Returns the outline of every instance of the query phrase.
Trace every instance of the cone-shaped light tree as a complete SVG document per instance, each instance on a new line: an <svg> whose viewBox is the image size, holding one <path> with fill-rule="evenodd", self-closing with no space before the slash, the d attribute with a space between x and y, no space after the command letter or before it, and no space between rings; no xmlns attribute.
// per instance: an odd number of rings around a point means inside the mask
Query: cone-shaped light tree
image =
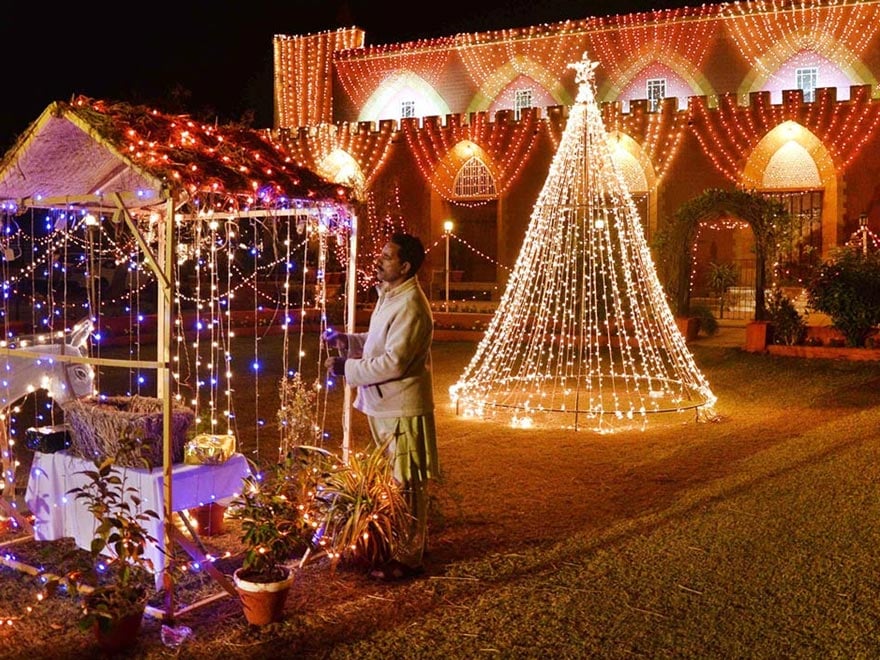
<svg viewBox="0 0 880 660"><path fill-rule="evenodd" d="M695 411L697 419L711 418L715 397L680 334L655 270L636 207L613 160L595 96L593 71L596 65L586 55L574 65L579 91L547 178L533 210L521 250L497 310L469 365L449 392L459 415L501 419L519 427L550 426L605 431L622 427L645 426L650 414Z"/></svg>

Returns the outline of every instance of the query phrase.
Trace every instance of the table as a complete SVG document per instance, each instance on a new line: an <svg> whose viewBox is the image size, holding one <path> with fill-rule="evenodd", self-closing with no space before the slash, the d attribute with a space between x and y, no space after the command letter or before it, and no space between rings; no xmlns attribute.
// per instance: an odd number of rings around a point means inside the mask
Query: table
<svg viewBox="0 0 880 660"><path fill-rule="evenodd" d="M93 462L61 451L47 454L35 452L26 491L26 502L34 517L34 538L41 541L72 537L78 547L88 550L97 524L93 516L82 502L67 494L71 489L84 485L87 479L79 472L95 469ZM243 478L250 474L248 462L242 454L233 454L225 463L217 465L191 465L179 464L172 466L172 511L179 511L230 498L240 494ZM164 479L162 467L151 469L118 468L124 475L128 484L136 489L142 501L141 509L152 509L160 515L158 520L148 520L144 526L151 535L163 544ZM150 544L145 553L146 557L152 560L156 574L156 587L160 589L166 557L158 546Z"/></svg>

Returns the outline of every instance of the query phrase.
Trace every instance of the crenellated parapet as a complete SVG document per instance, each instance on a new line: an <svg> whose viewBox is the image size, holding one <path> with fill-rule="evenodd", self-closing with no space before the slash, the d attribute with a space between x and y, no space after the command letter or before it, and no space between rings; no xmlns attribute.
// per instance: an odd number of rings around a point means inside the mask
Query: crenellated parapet
<svg viewBox="0 0 880 660"><path fill-rule="evenodd" d="M341 149L347 152L363 171L366 182L374 180L393 145L410 150L425 180L445 199L455 199L453 185L458 170L469 157L478 157L491 172L499 195L508 189L537 149L546 144L540 137L549 138L551 151L555 151L568 117L569 107L558 105L524 110L518 119L512 110L502 110L492 113L484 111L382 121L377 128L374 122L344 123L277 132L278 137L294 155L297 162L322 172L322 164L333 150ZM619 103L601 104L601 110L609 132L626 135L638 150L637 159L649 159L657 180L661 179L676 156L687 121L687 112L679 111L677 100L671 97L661 103L659 112L650 112L647 101L632 103L628 112L622 112Z"/></svg>
<svg viewBox="0 0 880 660"><path fill-rule="evenodd" d="M659 181L674 161L684 136L689 133L695 136L715 169L734 184L758 185L744 180L744 164L758 144L783 122L794 122L823 144L833 160L833 168L842 173L857 156L880 123L880 99L874 99L872 85L851 86L849 100L838 100L836 88L817 88L814 101L805 101L801 90L785 90L781 103L772 104L770 91L752 92L742 99L732 92L712 97L692 96L684 108L674 96L663 100L655 112L647 99L632 100L626 113L619 102L599 104L608 133L628 136L637 146L637 158L648 158ZM479 156L497 179L499 190L507 190L522 165L542 143L536 137L546 135L554 152L567 120L568 106L558 105L531 109L517 118L513 111L454 113L393 121L342 123L280 132L281 139L294 154L299 164L321 170L320 164L335 148L348 152L363 171L365 180L374 181L394 142L409 147L426 181L433 183L444 198L455 198L451 186L463 157L455 149L460 143L472 144L472 154Z"/></svg>
<svg viewBox="0 0 880 660"><path fill-rule="evenodd" d="M820 143L833 161L832 165L838 176L842 174L857 157L880 124L880 99L873 98L871 85L851 86L849 100L838 100L836 88L817 88L814 101L805 101L802 90L786 90L782 95L782 103L771 103L771 94L766 91L752 92L747 97L747 103L741 103L735 94L720 95L714 108L706 97L690 97L688 107L690 129L717 170L733 183L760 187L760 181L744 181L744 164L761 142L776 129L787 122L809 132L797 141L812 152L811 144Z"/></svg>

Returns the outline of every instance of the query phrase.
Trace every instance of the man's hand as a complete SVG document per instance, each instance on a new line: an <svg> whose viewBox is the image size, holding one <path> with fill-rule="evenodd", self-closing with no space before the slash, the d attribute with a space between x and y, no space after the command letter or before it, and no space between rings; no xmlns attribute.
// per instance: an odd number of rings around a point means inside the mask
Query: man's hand
<svg viewBox="0 0 880 660"><path fill-rule="evenodd" d="M345 376L345 366L346 358L342 357L328 357L325 361L324 365L328 372L335 376Z"/></svg>
<svg viewBox="0 0 880 660"><path fill-rule="evenodd" d="M348 350L348 337L345 333L341 333L329 328L324 332L324 341L329 347L333 347L343 353Z"/></svg>

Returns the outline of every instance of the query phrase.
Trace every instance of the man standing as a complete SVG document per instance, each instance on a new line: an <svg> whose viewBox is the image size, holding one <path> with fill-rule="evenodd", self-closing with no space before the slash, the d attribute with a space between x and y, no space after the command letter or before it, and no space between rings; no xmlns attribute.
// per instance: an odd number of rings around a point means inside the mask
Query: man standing
<svg viewBox="0 0 880 660"><path fill-rule="evenodd" d="M383 248L377 264L380 292L366 333L328 333L327 342L340 350L342 357L328 357L324 366L335 375L345 377L349 385L358 387L354 407L367 415L373 439L380 446L390 439L387 455L392 462L394 478L402 485L413 520L392 561L371 573L376 578L390 580L411 577L423 572L423 558L427 537L428 509L428 480L440 478L434 417L433 383L430 368L430 350L433 334L433 319L429 303L415 276L425 259L425 250L419 238L403 233L395 233Z"/></svg>

